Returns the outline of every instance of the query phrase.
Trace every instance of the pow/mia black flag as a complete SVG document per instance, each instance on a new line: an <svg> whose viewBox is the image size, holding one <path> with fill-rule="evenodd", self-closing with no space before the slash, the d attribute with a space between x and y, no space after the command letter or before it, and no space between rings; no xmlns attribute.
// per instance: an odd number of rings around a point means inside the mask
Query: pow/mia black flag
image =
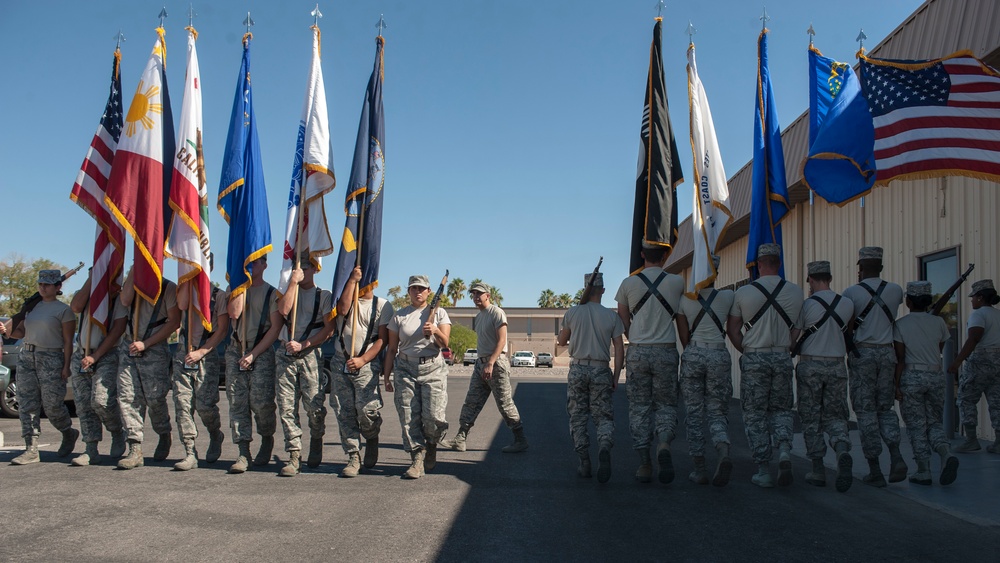
<svg viewBox="0 0 1000 563"><path fill-rule="evenodd" d="M671 252L677 239L678 222L676 193L675 189L683 180L676 144L669 119L661 51L661 34L662 18L657 17L654 25L642 123L634 208L630 261L630 273L635 274L642 270L643 260L640 254L643 242L664 248Z"/></svg>

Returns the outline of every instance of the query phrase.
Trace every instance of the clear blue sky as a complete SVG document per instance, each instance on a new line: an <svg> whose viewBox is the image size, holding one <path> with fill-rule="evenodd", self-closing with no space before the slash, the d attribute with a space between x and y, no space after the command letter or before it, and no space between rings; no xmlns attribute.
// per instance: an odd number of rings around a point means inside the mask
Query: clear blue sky
<svg viewBox="0 0 1000 563"><path fill-rule="evenodd" d="M364 89L372 67L378 14L385 13L385 209L380 294L417 272L438 280L446 268L467 281L479 277L501 289L505 306L533 306L543 288L574 294L601 254L610 294L627 274L637 149L656 0L496 1L442 0L424 1L322 2L323 61L339 187L326 200L331 234L338 241L343 228L342 203L350 169ZM3 203L1 256L46 257L68 266L92 257L93 220L68 199L69 193L106 102L114 37L120 27L125 34L122 68L124 99L127 107L153 44L161 0L11 1L0 6L0 39L5 85L0 92L4 131L0 144L0 191ZM313 0L202 1L194 3L204 97L206 165L212 206L216 200L222 155L241 54L242 22L249 8L255 21L252 63L254 96L275 248L280 248L294 146L310 55ZM693 21L701 77L709 95L728 177L745 164L751 156L757 38L762 4L741 0L667 1L662 42L668 95L686 181L679 187L680 217L690 214L692 193L686 75L687 22ZM872 48L920 5L921 0L843 0L835 4L813 0L769 0L770 61L781 125L786 127L807 108L807 27L816 27L816 47L837 60L853 61L858 31L863 26ZM175 118L179 116L183 84L188 2L167 1L167 68ZM228 226L213 209L210 230L218 264L223 264ZM321 287L332 285L333 259L316 278ZM280 261L275 253L265 279L276 285ZM168 259L164 272L175 280L176 264ZM211 278L224 284L224 272L218 267ZM79 277L66 284L71 292L83 282Z"/></svg>

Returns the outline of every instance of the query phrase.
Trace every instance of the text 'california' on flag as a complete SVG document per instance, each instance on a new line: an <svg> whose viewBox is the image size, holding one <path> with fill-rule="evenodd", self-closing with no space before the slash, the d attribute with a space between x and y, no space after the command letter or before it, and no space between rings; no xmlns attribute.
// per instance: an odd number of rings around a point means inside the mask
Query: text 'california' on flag
<svg viewBox="0 0 1000 563"><path fill-rule="evenodd" d="M309 259L318 272L321 268L321 257L333 253L333 245L325 214L324 195L334 189L336 185L325 90L321 64L321 37L319 27L313 25L313 37L312 58L301 119L299 124L286 219L285 237L282 267L279 280L278 292L282 294L287 290L292 270L296 261L296 251L308 251ZM303 236L301 242L298 237L301 230Z"/></svg>
<svg viewBox="0 0 1000 563"><path fill-rule="evenodd" d="M148 62L137 87L125 119L124 136L120 138L104 200L113 214L134 239L134 279L136 294L153 304L160 296L165 239L164 214L170 210L164 203L169 198L171 168L163 164L172 162L175 147L173 124L165 72L166 50L163 28L156 28L157 38Z"/></svg>
<svg viewBox="0 0 1000 563"><path fill-rule="evenodd" d="M179 128L179 145L173 159L173 167L169 205L173 212L172 222L168 227L168 236L166 254L178 261L178 292L179 304L184 310L192 309L198 316L205 330L212 330L211 319L210 247L208 209L208 197L202 147L202 108L201 81L196 48L197 32L193 27L188 27L187 67Z"/></svg>
<svg viewBox="0 0 1000 563"><path fill-rule="evenodd" d="M921 61L886 60L861 57L861 83L874 120L875 134L876 185L885 185L894 179L913 179L960 175L1000 182L1000 73L965 50L940 59Z"/></svg>
<svg viewBox="0 0 1000 563"><path fill-rule="evenodd" d="M687 292L693 298L697 292L713 283L718 273L711 257L718 252L720 242L733 219L729 207L729 189L713 120L706 92L698 74L694 44L690 43L688 50L688 84L690 115L690 128L694 166L695 187L692 217L693 237L692 271L688 281Z"/></svg>
<svg viewBox="0 0 1000 563"><path fill-rule="evenodd" d="M120 73L120 51L116 48L113 60L112 77L108 99L98 128L92 140L69 197L96 220L96 232L89 301L89 313L92 323L100 327L105 333L110 325L111 300L121 286L124 255L125 231L111 213L104 199L107 185L123 125L123 112Z"/></svg>
<svg viewBox="0 0 1000 563"><path fill-rule="evenodd" d="M379 35L376 39L376 50L374 66L365 94L349 181L346 192L345 205L346 222L332 289L335 302L339 300L344 291L350 291L346 286L352 270L359 265L363 273L357 290L359 295L378 286L381 248L385 156L384 149L385 133L382 89L384 74L384 38Z"/></svg>
<svg viewBox="0 0 1000 563"><path fill-rule="evenodd" d="M229 233L226 271L232 297L237 296L249 288L251 281L250 262L267 255L272 250L269 214L255 116L253 109L250 70L250 42L253 34L246 33L243 40L243 54L223 159L218 200L218 209L229 225Z"/></svg>

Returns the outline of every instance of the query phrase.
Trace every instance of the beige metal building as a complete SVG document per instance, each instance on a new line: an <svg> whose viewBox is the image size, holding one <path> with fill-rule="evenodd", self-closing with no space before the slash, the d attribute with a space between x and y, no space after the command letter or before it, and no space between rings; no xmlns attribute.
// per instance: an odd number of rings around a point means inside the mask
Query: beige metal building
<svg viewBox="0 0 1000 563"><path fill-rule="evenodd" d="M953 337L951 347L960 346L965 340L965 322L972 307L965 296L972 281L989 277L1000 282L1000 225L1000 184L958 176L916 181L895 181L841 208L817 198L812 206L802 176L802 164L807 152L809 119L807 110L782 133L789 192L793 208L782 222L786 278L805 287L805 265L812 260L829 260L833 265L834 289L839 291L856 282L857 249L871 245L885 247L885 278L901 284L922 278L932 281L935 292L942 292L973 262L976 267L968 282L956 296L957 314L950 319ZM1000 68L1000 0L928 0L868 54L873 57L896 59L932 59L965 49L995 68ZM717 287L741 285L748 282L745 269L751 188L751 162L729 179L730 207L735 219L724 239ZM669 271L689 276L692 258L692 235L690 217L681 224L679 241L666 266ZM994 439L984 401L980 403L979 431L982 438ZM739 372L734 373L735 390L738 394Z"/></svg>

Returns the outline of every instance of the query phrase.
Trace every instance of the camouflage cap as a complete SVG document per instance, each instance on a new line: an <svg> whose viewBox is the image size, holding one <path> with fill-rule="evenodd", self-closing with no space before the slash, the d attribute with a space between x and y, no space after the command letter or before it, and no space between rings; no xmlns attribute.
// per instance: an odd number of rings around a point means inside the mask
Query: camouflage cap
<svg viewBox="0 0 1000 563"><path fill-rule="evenodd" d="M810 276L818 274L831 274L831 265L829 261L816 261L808 263L807 267L808 275Z"/></svg>
<svg viewBox="0 0 1000 563"><path fill-rule="evenodd" d="M470 287L469 291L470 293L475 292L486 293L490 293L490 287L486 284L482 282L476 282Z"/></svg>
<svg viewBox="0 0 1000 563"><path fill-rule="evenodd" d="M757 252L757 257L770 256L781 257L781 248L778 244L772 243L766 243L759 246Z"/></svg>
<svg viewBox="0 0 1000 563"><path fill-rule="evenodd" d="M720 265L720 260L721 262L720 256L714 254L712 255L711 256L712 262L715 269L717 271Z"/></svg>
<svg viewBox="0 0 1000 563"><path fill-rule="evenodd" d="M603 277L603 273L598 272L594 281L594 287L599 287L604 288ZM591 277L592 277L593 273L585 274L584 281L585 286L589 285Z"/></svg>
<svg viewBox="0 0 1000 563"><path fill-rule="evenodd" d="M430 288L430 283L428 277L424 275L414 275L409 277L408 288L411 287L417 286L426 288Z"/></svg>
<svg viewBox="0 0 1000 563"><path fill-rule="evenodd" d="M867 246L860 249L858 254L859 258L858 257L859 262L862 260L874 260L881 261L883 258L883 248L875 246Z"/></svg>
<svg viewBox="0 0 1000 563"><path fill-rule="evenodd" d="M932 296L932 284L928 281L912 281L906 283L906 295L913 297L922 296Z"/></svg>
<svg viewBox="0 0 1000 563"><path fill-rule="evenodd" d="M971 293L967 296L972 297L981 292L985 290L989 290L996 291L992 279L985 279L973 283Z"/></svg>
<svg viewBox="0 0 1000 563"><path fill-rule="evenodd" d="M50 284L54 285L62 282L62 275L60 270L48 269L46 270L40 270L37 283L44 284Z"/></svg>

